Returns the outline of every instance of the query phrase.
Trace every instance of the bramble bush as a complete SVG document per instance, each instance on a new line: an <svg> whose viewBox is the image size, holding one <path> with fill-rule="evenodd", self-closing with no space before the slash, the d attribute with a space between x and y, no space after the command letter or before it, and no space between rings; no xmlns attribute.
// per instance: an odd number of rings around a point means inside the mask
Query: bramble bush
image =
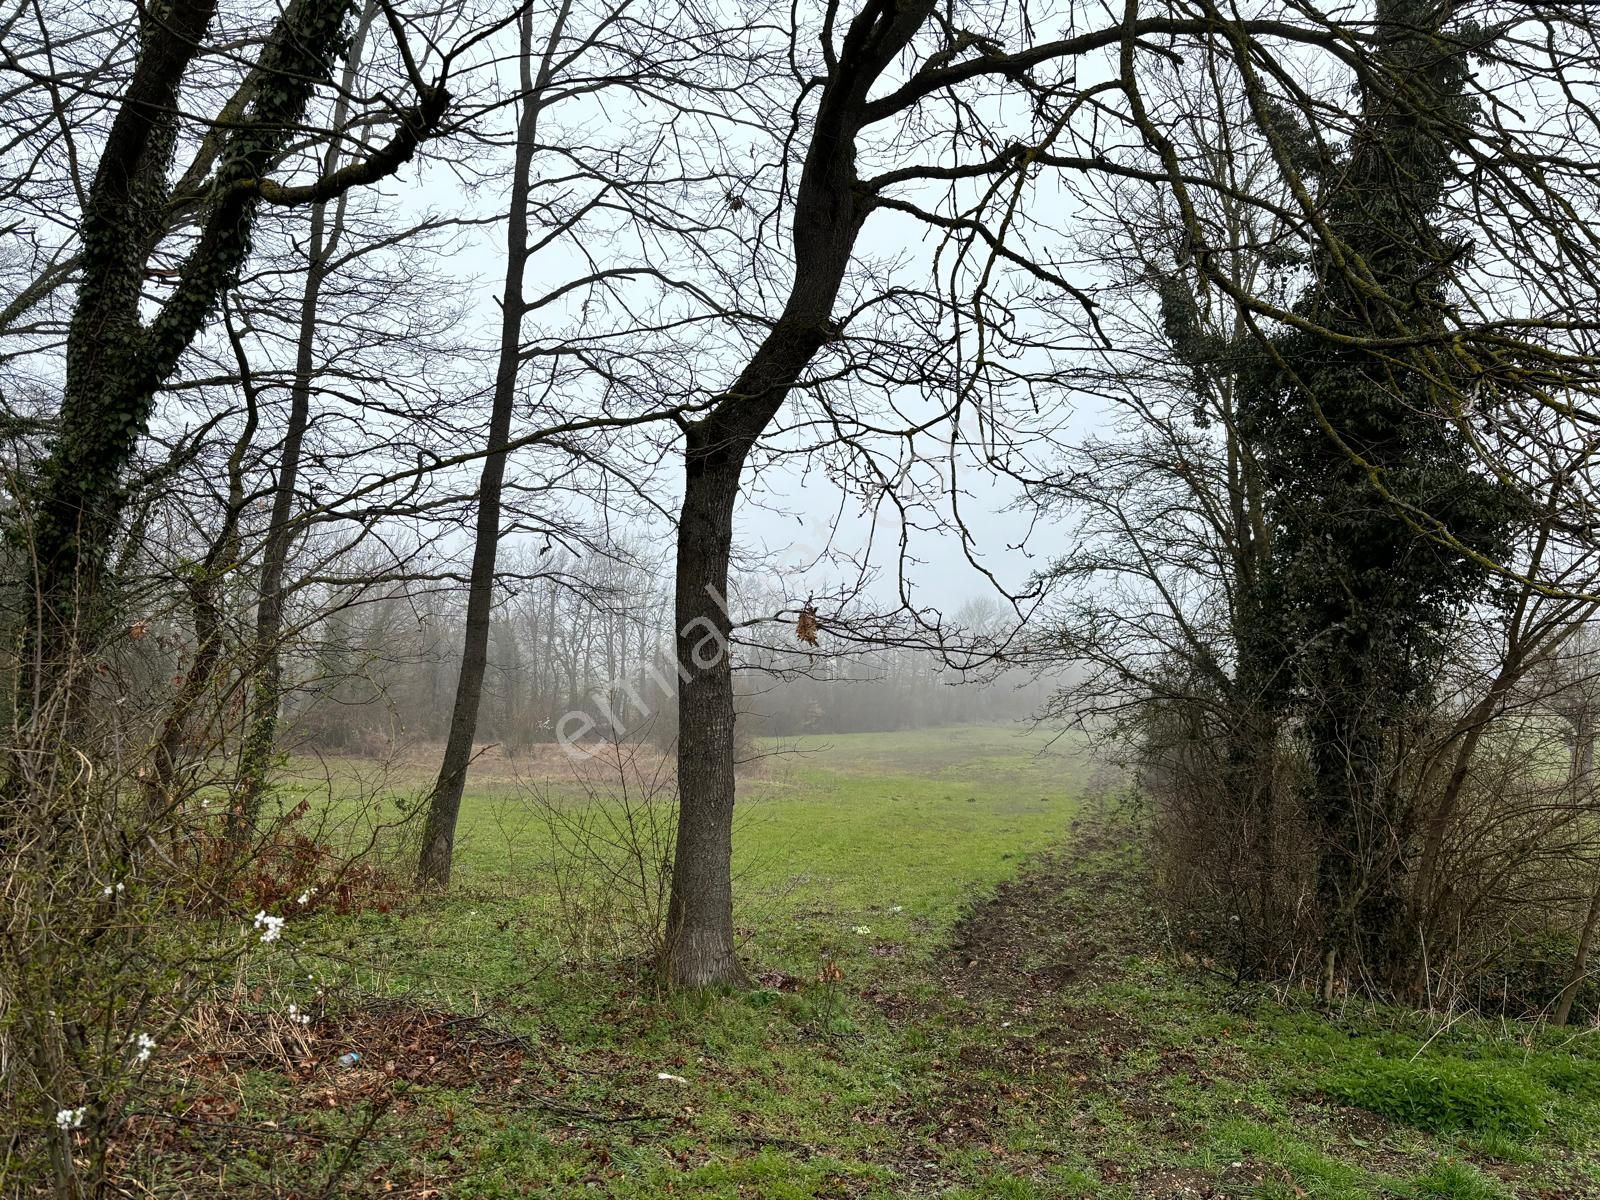
<svg viewBox="0 0 1600 1200"><path fill-rule="evenodd" d="M38 704L25 725L14 725L0 764L0 1130L0 1195L78 1198L104 1194L116 1177L115 1147L130 1112L160 1096L164 1049L184 1039L187 1019L197 1006L236 987L241 970L271 968L253 958L286 954L285 923L320 906L340 911L389 906L398 891L373 852L388 826L345 844L320 840L300 828L312 806L304 801L230 839L226 834L226 780L215 776L207 739L193 738L190 763L152 790L151 713L134 714L116 702L115 681L97 670L72 681L72 703Z"/></svg>

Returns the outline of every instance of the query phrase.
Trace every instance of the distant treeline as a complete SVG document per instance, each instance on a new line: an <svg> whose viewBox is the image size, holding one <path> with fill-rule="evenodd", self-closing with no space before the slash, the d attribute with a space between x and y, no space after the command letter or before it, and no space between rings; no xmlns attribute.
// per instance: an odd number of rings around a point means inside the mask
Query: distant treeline
<svg viewBox="0 0 1600 1200"><path fill-rule="evenodd" d="M671 602L652 573L620 555L542 563L541 575L510 586L493 616L478 741L516 748L568 739L620 736L670 744L676 733L675 679L669 648ZM333 604L287 659L286 718L293 744L328 752L380 754L399 744L438 741L446 737L461 651L464 603L457 593L423 589L374 598L353 592L350 605ZM958 670L925 646L830 647L826 631L817 650L796 643L790 626L776 621L737 649L739 710L743 737L898 730L958 723L1024 719L1040 709L1058 685L1027 671ZM989 606L967 605L958 626L969 634L999 624Z"/></svg>

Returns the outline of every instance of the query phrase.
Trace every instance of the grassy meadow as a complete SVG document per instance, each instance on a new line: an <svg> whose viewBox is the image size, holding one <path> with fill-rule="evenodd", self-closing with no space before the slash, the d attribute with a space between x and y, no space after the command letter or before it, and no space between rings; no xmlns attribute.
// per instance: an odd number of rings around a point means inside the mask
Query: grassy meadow
<svg viewBox="0 0 1600 1200"><path fill-rule="evenodd" d="M1304 997L1230 984L1198 952L1176 953L1144 899L1134 816L1118 813L1078 744L994 726L762 743L741 778L735 887L747 989L699 999L658 995L643 978L628 920L569 867L573 828L614 832L620 812L654 821L649 782L662 764L635 761L626 804L601 771L579 780L550 758L483 759L469 785L451 894L339 913L313 905L291 918L281 943L255 951L233 1001L197 1012L166 1082L171 1119L136 1118L121 1153L142 1169L151 1195L801 1198L1294 1197L1600 1197L1600 1034L1351 1007L1327 1014ZM318 772L348 794L399 808L427 782L423 763L374 769L350 762L299 766L308 793Z"/></svg>

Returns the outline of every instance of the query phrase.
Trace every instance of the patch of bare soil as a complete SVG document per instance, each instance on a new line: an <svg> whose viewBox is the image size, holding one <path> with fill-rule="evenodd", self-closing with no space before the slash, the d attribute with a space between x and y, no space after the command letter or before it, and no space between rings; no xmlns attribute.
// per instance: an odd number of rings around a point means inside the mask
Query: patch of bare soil
<svg viewBox="0 0 1600 1200"><path fill-rule="evenodd" d="M534 1043L496 1030L480 1017L443 1012L397 1001L381 1000L311 1016L308 1023L236 1003L197 1010L165 1056L171 1064L158 1098L129 1116L110 1147L116 1176L138 1178L140 1164L160 1161L161 1176L175 1195L249 1194L283 1200L333 1196L433 1197L445 1194L456 1152L482 1133L458 1128L454 1110L432 1103L423 1111L412 1089L471 1089L473 1110L541 1112L576 1123L608 1124L655 1119L656 1115L625 1104L599 1112L564 1098L564 1088L584 1082L572 1066L557 1064Z"/></svg>
<svg viewBox="0 0 1600 1200"><path fill-rule="evenodd" d="M1123 956L1144 949L1138 918L1143 909L1135 852L1120 843L1116 829L1101 821L1074 820L1070 845L1040 855L1022 875L1002 883L990 897L973 907L957 926L940 969L941 981L957 995L974 1000L999 1000L1030 1011L1034 1004L1069 988L1077 980L1099 976ZM1113 1014L1090 1014L1090 1020L1103 1025L1116 1019Z"/></svg>

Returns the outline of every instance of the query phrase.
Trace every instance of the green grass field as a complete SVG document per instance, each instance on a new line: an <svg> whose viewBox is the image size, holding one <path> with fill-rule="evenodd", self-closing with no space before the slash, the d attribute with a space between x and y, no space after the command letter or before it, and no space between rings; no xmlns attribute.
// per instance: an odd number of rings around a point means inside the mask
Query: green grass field
<svg viewBox="0 0 1600 1200"><path fill-rule="evenodd" d="M450 895L356 915L293 918L281 945L258 952L221 1068L175 1079L181 1111L230 1113L226 1136L199 1121L148 1155L157 1194L206 1185L210 1194L752 1198L939 1196L957 1200L1246 1196L1277 1198L1599 1196L1600 1037L1351 1007L1330 1017L1302 998L1236 987L1175 959L1142 895L1140 859L1129 819L1107 816L1079 746L1006 729L974 727L769 744L740 784L736 917L751 978L747 990L696 999L660 996L648 986L617 918L590 892L563 901L536 792L563 814L601 803L552 771L483 770L464 806L457 881ZM315 1015L309 1027L289 1028L279 1016L292 1001ZM353 1069L332 1064L348 1050L364 1056Z"/></svg>

